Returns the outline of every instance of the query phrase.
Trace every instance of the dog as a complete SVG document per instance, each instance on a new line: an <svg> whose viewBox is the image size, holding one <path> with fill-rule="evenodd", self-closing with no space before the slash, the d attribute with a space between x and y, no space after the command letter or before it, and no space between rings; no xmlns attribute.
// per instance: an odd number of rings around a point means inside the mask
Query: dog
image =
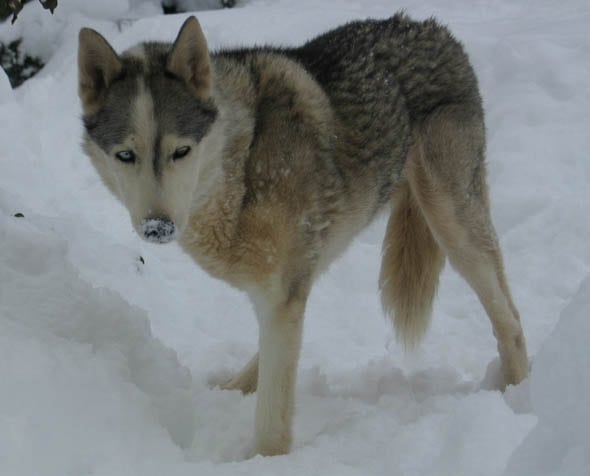
<svg viewBox="0 0 590 476"><path fill-rule="evenodd" d="M462 45L434 19L418 22L398 13L389 19L356 21L327 32L296 48L257 47L209 52L205 36L195 16L183 23L174 43L144 42L118 55L102 35L87 27L80 30L78 55L79 89L84 125L83 148L109 190L128 208L135 232L150 243L165 243L177 240L183 250L208 273L246 292L253 302L259 326L259 352L224 388L257 393L253 453L264 455L286 454L291 448L295 382L306 302L314 280L382 210L391 211L384 238L379 283L383 308L394 324L398 337L408 348L416 345L428 327L439 275L447 259L474 289L490 319L498 345L504 384L516 384L527 376L528 361L520 319L506 281L501 253L491 219L486 179L484 114L476 76Z"/></svg>

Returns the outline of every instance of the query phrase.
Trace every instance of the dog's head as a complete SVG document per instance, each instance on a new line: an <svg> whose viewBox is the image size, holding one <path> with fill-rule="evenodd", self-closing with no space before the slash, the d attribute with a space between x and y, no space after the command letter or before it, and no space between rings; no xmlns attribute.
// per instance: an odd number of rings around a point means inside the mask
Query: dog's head
<svg viewBox="0 0 590 476"><path fill-rule="evenodd" d="M168 242L179 236L188 222L191 206L215 179L220 166L214 163L212 149L219 146L215 131L218 120L218 110L212 98L212 68L205 38L196 18L192 17L185 21L174 43L143 43L119 55L100 34L86 27L80 31L78 59L79 73L79 94L82 105L85 130L84 148L106 185L128 208L134 228L140 236L149 241L160 243Z"/></svg>

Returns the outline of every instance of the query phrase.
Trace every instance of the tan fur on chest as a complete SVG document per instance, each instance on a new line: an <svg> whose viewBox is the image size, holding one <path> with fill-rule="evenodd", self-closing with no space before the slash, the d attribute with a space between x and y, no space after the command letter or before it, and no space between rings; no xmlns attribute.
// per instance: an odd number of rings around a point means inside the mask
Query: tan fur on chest
<svg viewBox="0 0 590 476"><path fill-rule="evenodd" d="M181 240L182 247L196 262L212 275L242 289L250 287L255 283L262 283L277 272L286 261L290 231L284 217L284 211L280 210L280 205L265 204L248 207L242 210L235 216L235 211L228 205L218 203L209 206L192 215L184 235Z"/></svg>

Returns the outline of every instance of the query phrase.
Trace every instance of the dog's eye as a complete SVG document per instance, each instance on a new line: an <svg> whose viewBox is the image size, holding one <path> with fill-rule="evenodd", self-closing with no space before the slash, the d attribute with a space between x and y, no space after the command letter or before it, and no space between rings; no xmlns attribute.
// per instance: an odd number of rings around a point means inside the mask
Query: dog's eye
<svg viewBox="0 0 590 476"><path fill-rule="evenodd" d="M172 156L172 159L175 160L181 159L187 155L190 151L192 149L188 146L184 146L175 150Z"/></svg>
<svg viewBox="0 0 590 476"><path fill-rule="evenodd" d="M131 163L135 162L135 155L133 151L129 150L125 150L123 151L117 152L115 155L116 158L121 161L127 163Z"/></svg>

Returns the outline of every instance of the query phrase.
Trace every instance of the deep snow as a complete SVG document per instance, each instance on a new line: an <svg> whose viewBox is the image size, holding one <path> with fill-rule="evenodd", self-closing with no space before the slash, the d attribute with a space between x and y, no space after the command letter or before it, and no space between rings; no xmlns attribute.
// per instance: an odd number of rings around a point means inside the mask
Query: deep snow
<svg viewBox="0 0 590 476"><path fill-rule="evenodd" d="M252 433L254 397L209 388L207 383L239 369L256 350L256 323L246 297L201 272L174 246L157 246L141 242L133 232L126 211L109 195L81 151L75 63L77 32L82 25L99 29L118 50L145 39L172 40L186 15L158 16L158 2L61 0L54 18L34 3L24 9L15 25L0 24L0 40L26 33L24 47L50 61L42 72L13 92L0 69L0 439L0 475L208 475L241 474L402 475L587 476L590 465L589 362L590 320L590 222L587 211L590 198L590 87L590 5L586 2L445 0L441 2L337 1L249 1L242 8L198 13L211 47L260 43L296 44L349 19L387 16L402 7L416 19L436 15L465 43L479 76L487 114L489 172L494 218L504 251L508 276L521 314L534 367L530 379L503 394L493 389L497 354L491 328L476 297L455 272L445 269L429 334L419 350L405 356L381 314L376 287L384 219L371 226L316 285L309 304L299 376L294 451L286 457L244 459Z"/></svg>

